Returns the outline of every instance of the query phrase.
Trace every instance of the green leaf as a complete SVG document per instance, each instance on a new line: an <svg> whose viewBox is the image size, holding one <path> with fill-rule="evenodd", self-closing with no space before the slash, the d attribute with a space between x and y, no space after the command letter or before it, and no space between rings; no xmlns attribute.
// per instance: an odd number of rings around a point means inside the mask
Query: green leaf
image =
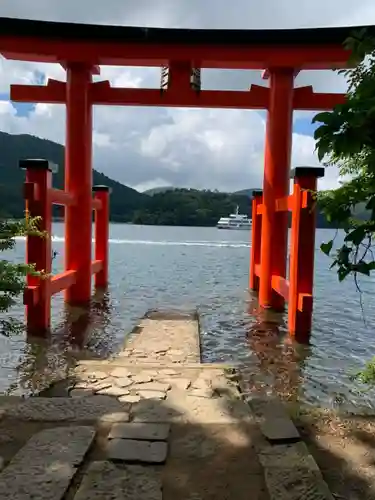
<svg viewBox="0 0 375 500"><path fill-rule="evenodd" d="M340 267L338 271L338 277L340 282L341 282L349 275L350 271L350 269L344 267Z"/></svg>
<svg viewBox="0 0 375 500"><path fill-rule="evenodd" d="M327 125L330 121L332 117L332 112L321 112L314 116L311 123L313 124L317 122L323 123Z"/></svg>
<svg viewBox="0 0 375 500"><path fill-rule="evenodd" d="M329 127L326 125L320 125L314 132L314 138L315 140L319 140L321 138L329 132Z"/></svg>
<svg viewBox="0 0 375 500"><path fill-rule="evenodd" d="M319 162L322 162L323 159L326 154L326 152L325 148L324 148L320 146L317 151L318 157Z"/></svg>
<svg viewBox="0 0 375 500"><path fill-rule="evenodd" d="M366 206L366 210L374 210L375 208L375 196L372 196L368 202L367 202Z"/></svg>
<svg viewBox="0 0 375 500"><path fill-rule="evenodd" d="M345 237L345 241L347 242L351 242L355 245L358 246L363 240L365 238L366 232L365 228L363 226L359 226L352 231Z"/></svg>
<svg viewBox="0 0 375 500"><path fill-rule="evenodd" d="M336 259L335 259L330 266L329 270L330 269L331 269L337 265L338 264L338 260Z"/></svg>
<svg viewBox="0 0 375 500"><path fill-rule="evenodd" d="M369 276L370 276L370 267L368 263L361 261L363 262L359 262L355 267L356 272Z"/></svg>
<svg viewBox="0 0 375 500"><path fill-rule="evenodd" d="M326 255L329 256L330 253L332 249L333 245L333 240L331 240L326 243L322 243L320 247L321 251Z"/></svg>

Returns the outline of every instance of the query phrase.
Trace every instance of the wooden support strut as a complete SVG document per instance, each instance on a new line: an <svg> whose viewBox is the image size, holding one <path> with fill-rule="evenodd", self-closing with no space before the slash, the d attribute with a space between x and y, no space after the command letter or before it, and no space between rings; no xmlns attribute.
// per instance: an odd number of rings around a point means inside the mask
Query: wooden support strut
<svg viewBox="0 0 375 500"><path fill-rule="evenodd" d="M261 213L258 212L258 208L261 206L263 193L261 190L253 191L252 208L252 232L251 243L250 266L250 278L249 285L251 290L258 291L259 289L259 276L257 273L257 268L259 268L260 264L261 237L262 227L262 220Z"/></svg>
<svg viewBox="0 0 375 500"><path fill-rule="evenodd" d="M93 266L93 273L95 273L95 286L98 288L105 288L108 284L109 256L109 199L111 190L108 186L95 185L93 189L95 196L94 200L100 204L100 209L95 211L95 263L101 263Z"/></svg>

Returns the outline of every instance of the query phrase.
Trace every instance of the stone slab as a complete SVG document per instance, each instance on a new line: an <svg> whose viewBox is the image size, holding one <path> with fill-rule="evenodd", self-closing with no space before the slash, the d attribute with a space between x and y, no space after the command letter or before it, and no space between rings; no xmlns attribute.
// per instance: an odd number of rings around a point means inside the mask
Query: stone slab
<svg viewBox="0 0 375 500"><path fill-rule="evenodd" d="M95 392L110 387L112 384L112 380L107 379L109 380L108 381L104 380L98 382L94 384L89 385L88 388L92 389Z"/></svg>
<svg viewBox="0 0 375 500"><path fill-rule="evenodd" d="M117 354L118 357L123 357L125 358L130 356L131 355L131 351L129 350L125 350L123 351L122 351L118 353Z"/></svg>
<svg viewBox="0 0 375 500"><path fill-rule="evenodd" d="M112 377L125 378L130 377L132 374L133 373L126 368L116 367L118 368L113 369L110 374L111 374Z"/></svg>
<svg viewBox="0 0 375 500"><path fill-rule="evenodd" d="M113 413L124 411L124 406L114 398L107 396L98 396L89 396L82 398L69 398L61 397L57 398L37 397L32 397L25 401L12 407L7 408L4 413L4 418L15 418L21 420L31 420L44 422L49 421L72 421L95 420Z"/></svg>
<svg viewBox="0 0 375 500"><path fill-rule="evenodd" d="M110 413L100 418L100 421L103 422L110 423L127 422L130 420L130 416L128 412L113 412L115 413Z"/></svg>
<svg viewBox="0 0 375 500"><path fill-rule="evenodd" d="M276 417L286 417L287 415L285 408L279 398L268 396L263 397L251 397L247 399L247 402L256 416L263 417L269 415Z"/></svg>
<svg viewBox="0 0 375 500"><path fill-rule="evenodd" d="M177 375L180 373L173 369L171 369L166 368L158 371L159 374L163 376L170 376Z"/></svg>
<svg viewBox="0 0 375 500"><path fill-rule="evenodd" d="M170 355L172 357L180 357L184 356L184 352L182 350L178 349L169 349L168 351L168 355Z"/></svg>
<svg viewBox="0 0 375 500"><path fill-rule="evenodd" d="M188 395L189 396L193 396L203 398L213 398L214 396L214 394L212 390L207 388L208 389L193 389L189 390Z"/></svg>
<svg viewBox="0 0 375 500"><path fill-rule="evenodd" d="M258 456L259 460L263 467L286 467L295 468L302 467L318 473L320 469L312 456L304 442L300 442L296 443L283 445L269 445L259 450Z"/></svg>
<svg viewBox="0 0 375 500"><path fill-rule="evenodd" d="M270 442L275 443L279 443L291 441L296 441L300 439L300 436L297 430L292 421L289 417L282 416L280 417L278 416L274 417L270 415L266 415L260 422L260 428L262 433Z"/></svg>
<svg viewBox="0 0 375 500"><path fill-rule="evenodd" d="M112 386L105 388L98 391L97 392L98 395L105 395L109 396L118 397L128 394L129 394L129 390L125 388L116 386Z"/></svg>
<svg viewBox="0 0 375 500"><path fill-rule="evenodd" d="M134 383L138 384L142 384L152 382L152 377L148 375L141 373L133 376L132 379Z"/></svg>
<svg viewBox="0 0 375 500"><path fill-rule="evenodd" d="M167 360L161 365L158 360L137 361L135 364L132 360L128 358L121 359L120 357L104 360L79 360L79 367L77 372L84 368L89 369L108 370L108 375L116 368L128 369L132 374L135 370L140 371L155 371L159 372L163 369L172 369L176 371L176 374L181 372L181 370L201 370L208 373L209 371L214 376L215 372L230 369L240 364L239 362L231 363L230 365L225 363L217 363L203 364L198 361L196 362L187 362L179 366L172 362Z"/></svg>
<svg viewBox="0 0 375 500"><path fill-rule="evenodd" d="M125 403L132 404L137 403L141 400L141 396L137 394L128 394L130 395L125 395L118 398L118 399L121 403Z"/></svg>
<svg viewBox="0 0 375 500"><path fill-rule="evenodd" d="M93 395L93 391L91 389L85 388L74 388L69 392L69 396L72 397L82 397L91 396Z"/></svg>
<svg viewBox="0 0 375 500"><path fill-rule="evenodd" d="M163 471L163 494L165 500L269 500L265 487L262 469L258 461L253 442L254 435L253 426L249 427L241 423L232 425L214 424L193 426L187 425L178 425L172 426L172 436L168 458Z"/></svg>
<svg viewBox="0 0 375 500"><path fill-rule="evenodd" d="M112 439L108 441L107 448L107 455L110 460L117 461L133 462L152 463L164 463L167 457L168 447L167 443L162 441L154 442L137 440L117 439Z"/></svg>
<svg viewBox="0 0 375 500"><path fill-rule="evenodd" d="M117 386L122 387L128 387L132 385L133 384L133 380L129 377L122 377L118 378L115 378L114 381Z"/></svg>
<svg viewBox="0 0 375 500"><path fill-rule="evenodd" d="M160 404L160 401L155 400L151 399L147 400L142 398L138 404L132 406L132 413L133 421L142 423L146 422L157 423L166 423L179 421L181 420L180 413L174 409L164 404Z"/></svg>
<svg viewBox="0 0 375 500"><path fill-rule="evenodd" d="M128 370L141 369L148 370L150 369L160 371L161 364L155 359L151 364L147 363L145 366L144 361L137 363L136 367L129 359L120 359L116 357L111 359L101 360L96 359L94 360L79 360L77 366L74 371L78 373L82 371L93 370L108 370L113 371L114 368L127 368ZM202 364L200 361L183 363L185 364L182 366L177 366L171 361L162 364L163 368L176 370L178 372L182 369L195 369L199 368L205 371L213 373L214 372L220 370L220 371L241 368L242 364L239 362L233 362L229 364L223 362Z"/></svg>
<svg viewBox="0 0 375 500"><path fill-rule="evenodd" d="M166 399L166 393L161 391L147 390L138 390L137 392L141 399L153 399L162 400Z"/></svg>
<svg viewBox="0 0 375 500"><path fill-rule="evenodd" d="M300 436L297 430L289 416L284 406L279 398L267 396L265 397L252 397L246 400L253 411L259 422L261 431L266 438L272 443L279 444L290 442L295 442L299 440Z"/></svg>
<svg viewBox="0 0 375 500"><path fill-rule="evenodd" d="M168 383L152 382L148 382L150 383L136 384L132 386L132 390L136 391L140 390L145 391L156 391L167 392L171 387L172 386Z"/></svg>
<svg viewBox="0 0 375 500"><path fill-rule="evenodd" d="M96 370L98 371L86 371L83 373L81 373L79 374L80 378L92 380L100 380L104 379L108 377L108 374L103 371L100 371Z"/></svg>
<svg viewBox="0 0 375 500"><path fill-rule="evenodd" d="M163 441L167 440L170 432L170 425L161 423L130 423L126 424L117 424L113 425L109 435L109 439L119 438L124 439L142 440L151 441Z"/></svg>
<svg viewBox="0 0 375 500"><path fill-rule="evenodd" d="M266 467L264 471L265 480L269 495L270 500L333 500L333 497L327 485L319 472L314 472L309 469L301 467Z"/></svg>
<svg viewBox="0 0 375 500"><path fill-rule="evenodd" d="M150 310L145 313L145 318L156 320L197 320L198 314L196 310L161 310L156 309L154 310Z"/></svg>
<svg viewBox="0 0 375 500"><path fill-rule="evenodd" d="M91 444L95 435L95 428L86 426L75 426L73 427L61 427L44 430L33 436L16 455L9 464L0 474L0 499L5 500L29 500L33 499L44 500L61 500L64 496L68 487Z"/></svg>
<svg viewBox="0 0 375 500"><path fill-rule="evenodd" d="M141 372L140 370L139 374L143 374L147 376L149 376L153 379L158 376L158 370L152 369L142 369L141 367Z"/></svg>
<svg viewBox="0 0 375 500"><path fill-rule="evenodd" d="M180 390L186 390L190 387L191 383L191 380L186 378L167 378L161 381L163 382L163 381L170 384Z"/></svg>
<svg viewBox="0 0 375 500"><path fill-rule="evenodd" d="M74 383L72 388L77 389L86 389L94 391L94 392L104 388L107 387L111 386L113 384L113 380L108 377L107 379L99 380L95 382L94 382L90 380L80 380L75 383Z"/></svg>
<svg viewBox="0 0 375 500"><path fill-rule="evenodd" d="M207 390L211 389L211 383L210 379L201 377L198 377L192 384L192 388L194 389Z"/></svg>
<svg viewBox="0 0 375 500"><path fill-rule="evenodd" d="M86 389L95 384L87 380L80 380L75 383L72 383L71 388L80 389Z"/></svg>
<svg viewBox="0 0 375 500"><path fill-rule="evenodd" d="M162 500L162 485L160 473L152 468L134 465L130 465L120 468L109 462L105 461L101 462L95 462L91 464L87 472L84 476L78 491L73 500Z"/></svg>
<svg viewBox="0 0 375 500"><path fill-rule="evenodd" d="M158 318L154 317L152 319L147 317L143 318L137 328L136 334L131 336L128 343L127 348L131 353L128 357L122 358L117 358L117 361L121 359L137 364L149 362L157 365L169 363L170 364L191 361L200 361L199 325L197 320L189 317L182 319L168 319L163 316Z"/></svg>

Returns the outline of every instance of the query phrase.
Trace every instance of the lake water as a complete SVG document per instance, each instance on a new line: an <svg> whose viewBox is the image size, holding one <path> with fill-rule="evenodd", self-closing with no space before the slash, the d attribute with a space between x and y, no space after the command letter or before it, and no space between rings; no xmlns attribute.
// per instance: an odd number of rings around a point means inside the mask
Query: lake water
<svg viewBox="0 0 375 500"><path fill-rule="evenodd" d="M195 228L140 226L113 224L110 229L110 286L107 295L96 300L89 315L83 315L68 328L66 324L69 316L70 325L80 311L64 309L62 294L53 298L53 336L49 342L27 343L24 336L0 339L0 391L31 393L48 383L50 376L65 367L84 343L86 348L77 355L86 357L103 356L116 351L123 342L126 334L133 328L148 309L161 308L198 309L201 315L203 355L205 361L238 361L247 366L249 377L254 377L257 383L271 386L286 397L322 406L330 407L334 405L375 407L375 393L363 390L351 380L351 375L375 354L375 305L373 280L369 278L361 279L362 299L352 279L339 283L335 272L329 270L330 260L320 252L319 245L335 234L330 230L318 230L316 242L315 300L313 329L310 346L294 344L286 332L285 315L268 313L258 309L256 298L247 292L250 244L247 231L227 231L214 228ZM53 248L59 253L54 262L54 273L62 270L64 244L62 224L55 224ZM15 250L5 256L23 261L26 242L19 240ZM22 304L12 310L13 316L24 317Z"/></svg>

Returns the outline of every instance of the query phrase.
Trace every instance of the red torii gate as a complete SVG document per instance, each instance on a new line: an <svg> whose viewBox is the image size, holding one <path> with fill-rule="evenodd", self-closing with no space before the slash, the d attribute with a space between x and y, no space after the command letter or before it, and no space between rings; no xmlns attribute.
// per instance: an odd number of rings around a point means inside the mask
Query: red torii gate
<svg viewBox="0 0 375 500"><path fill-rule="evenodd" d="M253 231L251 257L250 288L258 290L261 307L283 308L286 299L289 304L289 330L294 335L308 335L311 328L314 256L315 214L310 193L316 189L316 179L324 173L323 169L296 168L294 193L289 196L289 185L293 110L328 110L345 101L345 95L326 93L314 93L312 87L294 88L294 79L300 70L341 68L347 65L350 54L342 45L354 28L331 28L284 30L199 30L146 28L92 25L0 18L0 53L7 59L60 63L66 70L67 82L49 80L45 86L11 85L11 100L21 102L66 103L65 191L59 192L51 187L51 176L47 162L22 163L27 169L26 196L33 215L43 215L44 228L51 228L51 203L66 204L66 249L65 272L60 275L42 280L30 276L25 294L29 332L44 334L50 327L50 299L52 294L65 289L67 301L72 304L87 304L91 299L91 273L100 271L99 286L107 285L108 245L108 224L98 215L97 250L95 261L91 261L92 209L108 215L108 193L97 200L92 198L92 105L169 106L215 108L268 109L263 193L255 193L253 204ZM100 74L100 65L144 66L168 68L167 82L159 89L112 88L108 81L92 82L92 74ZM246 91L200 90L200 68L243 69L262 69L264 78L269 80L269 88L253 85ZM28 238L28 262L37 263L37 269L50 270L50 253L44 241ZM292 241L289 280L286 275L288 211L292 211Z"/></svg>

